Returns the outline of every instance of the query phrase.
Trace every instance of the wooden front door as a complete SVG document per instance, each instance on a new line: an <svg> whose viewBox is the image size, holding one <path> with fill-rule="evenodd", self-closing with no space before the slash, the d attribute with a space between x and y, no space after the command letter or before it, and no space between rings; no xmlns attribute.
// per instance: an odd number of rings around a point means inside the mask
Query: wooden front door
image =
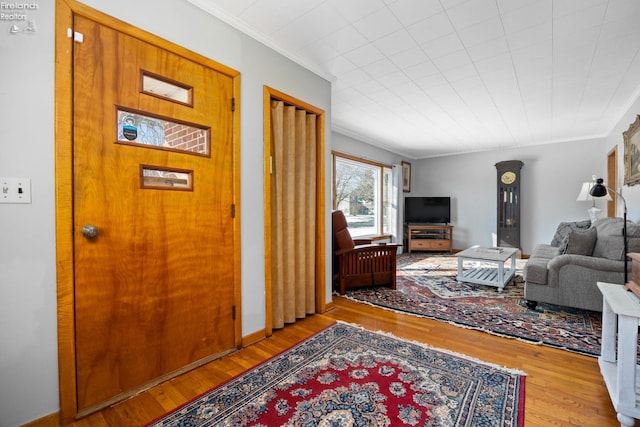
<svg viewBox="0 0 640 427"><path fill-rule="evenodd" d="M73 57L73 220L76 372L78 413L86 412L127 396L141 388L235 348L234 265L234 218L233 79L221 72L83 17L76 15Z"/></svg>

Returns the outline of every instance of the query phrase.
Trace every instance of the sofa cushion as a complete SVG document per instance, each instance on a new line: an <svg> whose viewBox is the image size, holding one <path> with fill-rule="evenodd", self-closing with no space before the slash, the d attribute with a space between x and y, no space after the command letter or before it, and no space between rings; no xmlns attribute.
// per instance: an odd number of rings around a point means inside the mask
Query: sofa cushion
<svg viewBox="0 0 640 427"><path fill-rule="evenodd" d="M640 226L637 225L633 228L638 232L635 234L631 234L628 229L628 253L636 253L640 252Z"/></svg>
<svg viewBox="0 0 640 427"><path fill-rule="evenodd" d="M598 237L593 252L593 256L614 260L623 260L624 256L623 222L622 218L603 218L593 223L597 231ZM638 226L632 222L628 221L627 223L628 231L629 252L634 252L631 248L637 246L639 233Z"/></svg>
<svg viewBox="0 0 640 427"><path fill-rule="evenodd" d="M558 247L547 244L537 244L534 248L533 252L531 257L540 257L550 259L556 256L561 254L560 248Z"/></svg>
<svg viewBox="0 0 640 427"><path fill-rule="evenodd" d="M590 228L585 231L573 231L568 234L564 240L562 248L562 253L569 254L574 254L578 255L591 256L593 252L597 237L598 237L596 228Z"/></svg>
<svg viewBox="0 0 640 427"><path fill-rule="evenodd" d="M547 285L547 278L548 274L547 265L550 260L549 258L537 257L533 257L528 260L524 270L524 277L523 277L525 281L542 285Z"/></svg>
<svg viewBox="0 0 640 427"><path fill-rule="evenodd" d="M627 229L628 245L628 253L636 252L634 253L640 252L640 224L628 221Z"/></svg>
<svg viewBox="0 0 640 427"><path fill-rule="evenodd" d="M562 222L560 223L557 228L553 238L550 244L553 246L560 247L568 234L574 231L583 231L588 229L591 225L591 220L582 220L584 221Z"/></svg>

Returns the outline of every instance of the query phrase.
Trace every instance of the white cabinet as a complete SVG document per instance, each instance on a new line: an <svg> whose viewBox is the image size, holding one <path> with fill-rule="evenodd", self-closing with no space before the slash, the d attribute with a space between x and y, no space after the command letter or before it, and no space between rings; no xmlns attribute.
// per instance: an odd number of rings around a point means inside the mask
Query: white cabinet
<svg viewBox="0 0 640 427"><path fill-rule="evenodd" d="M631 292L625 290L622 285L599 282L597 285L603 295L602 340L601 356L599 358L599 366L619 421L622 427L629 427L634 426L635 418L640 418L639 389L640 368L637 364L638 327L640 318L640 304L637 297Z"/></svg>

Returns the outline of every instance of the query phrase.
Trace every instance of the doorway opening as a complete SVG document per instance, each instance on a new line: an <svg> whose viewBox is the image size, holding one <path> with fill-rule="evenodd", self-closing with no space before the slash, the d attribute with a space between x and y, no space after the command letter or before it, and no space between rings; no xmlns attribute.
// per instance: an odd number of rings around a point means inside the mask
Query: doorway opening
<svg viewBox="0 0 640 427"><path fill-rule="evenodd" d="M270 336L272 331L314 312L321 313L326 310L325 293L325 261L324 132L324 111L269 87L264 87L265 197L265 263L266 335Z"/></svg>

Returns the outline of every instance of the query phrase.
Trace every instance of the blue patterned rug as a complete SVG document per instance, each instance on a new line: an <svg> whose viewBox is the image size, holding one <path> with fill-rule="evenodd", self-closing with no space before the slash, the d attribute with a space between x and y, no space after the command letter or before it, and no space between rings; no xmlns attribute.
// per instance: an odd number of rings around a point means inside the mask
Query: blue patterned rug
<svg viewBox="0 0 640 427"><path fill-rule="evenodd" d="M397 287L395 291L385 287L365 288L348 291L345 296L356 301L411 314L448 322L455 325L484 331L498 335L564 349L597 357L600 353L601 335L601 313L539 303L535 310L528 309L524 302L524 285L521 273L527 260L517 260L516 275L500 294L495 287L457 282L457 258L450 256L429 256L414 253L401 255L398 259ZM465 261L465 267L481 267L480 261L473 265Z"/></svg>
<svg viewBox="0 0 640 427"><path fill-rule="evenodd" d="M333 325L271 359L210 391L152 423L152 427L239 426L453 426L506 426L523 427L525 374L405 340L387 334L372 332L357 326L339 322Z"/></svg>

